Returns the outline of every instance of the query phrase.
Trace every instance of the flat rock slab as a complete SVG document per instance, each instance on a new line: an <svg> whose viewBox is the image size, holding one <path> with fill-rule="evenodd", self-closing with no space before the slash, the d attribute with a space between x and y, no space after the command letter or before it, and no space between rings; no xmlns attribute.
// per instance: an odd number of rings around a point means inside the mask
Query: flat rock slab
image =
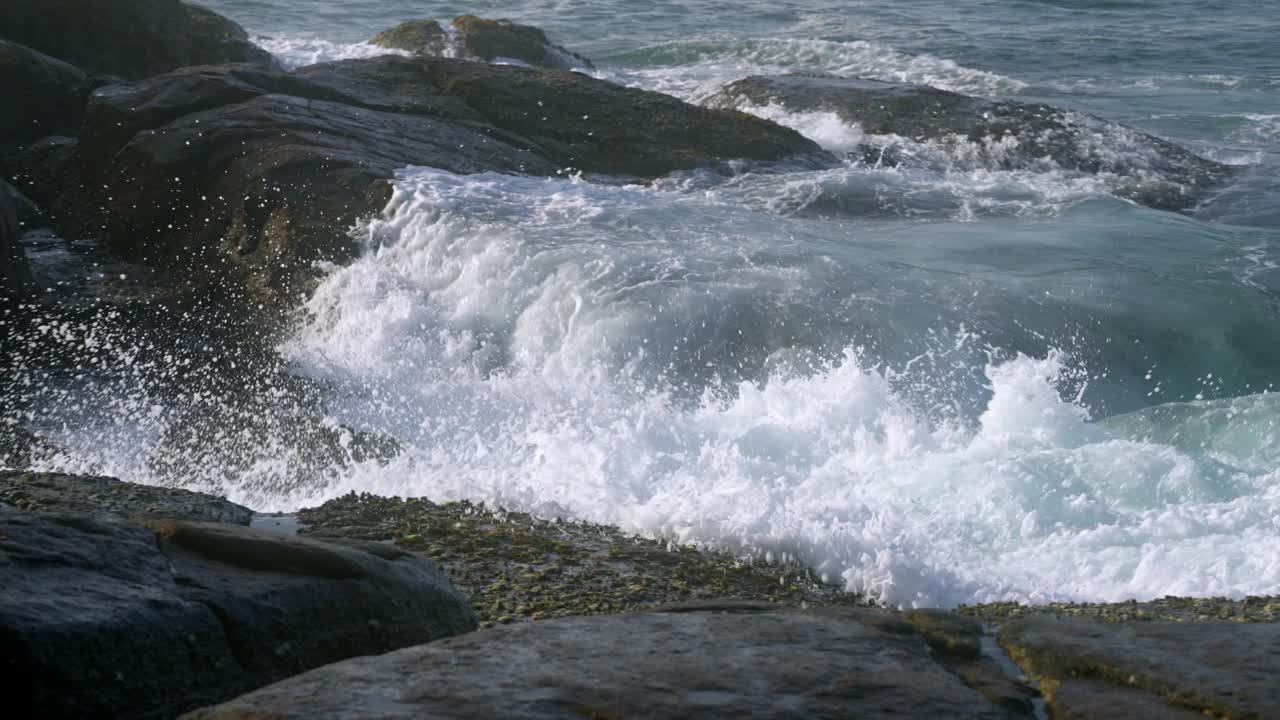
<svg viewBox="0 0 1280 720"><path fill-rule="evenodd" d="M999 643L1026 672L1038 678L1056 717L1106 717L1104 709L1128 708L1121 716L1136 718L1169 718L1195 713L1224 718L1280 718L1280 625L1271 623L1208 622L1196 623L1153 621L1149 622L1107 623L1069 618L1034 617L1006 624L999 633Z"/></svg>
<svg viewBox="0 0 1280 720"><path fill-rule="evenodd" d="M475 617L459 594L430 562L379 544L341 545L285 536L230 524L159 520L149 527L109 517L23 512L0 506L0 671L6 676L6 716L26 718L167 718L331 662L459 634L475 628Z"/></svg>
<svg viewBox="0 0 1280 720"><path fill-rule="evenodd" d="M904 623L879 625L882 613L855 610L765 611L746 606L735 611L692 611L567 618L505 627L371 657L334 664L251 693L232 702L186 715L191 720L267 718L461 718L484 717L567 718L803 717L808 718L1001 718L1010 717L936 662L923 639Z"/></svg>
<svg viewBox="0 0 1280 720"><path fill-rule="evenodd" d="M161 518L249 525L253 514L252 510L218 497L182 489L158 487L125 482L113 478L52 473L20 472L0 472L0 503L28 511L114 515L123 518Z"/></svg>

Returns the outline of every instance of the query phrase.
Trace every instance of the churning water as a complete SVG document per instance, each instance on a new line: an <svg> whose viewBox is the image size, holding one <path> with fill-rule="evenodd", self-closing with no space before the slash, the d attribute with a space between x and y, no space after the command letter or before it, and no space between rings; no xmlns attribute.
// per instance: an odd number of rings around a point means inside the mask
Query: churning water
<svg viewBox="0 0 1280 720"><path fill-rule="evenodd" d="M367 243L365 255L349 267L333 268L307 304L307 318L279 348L298 374L325 381L331 422L393 435L404 450L389 462L349 462L310 484L277 483L288 455L254 465L233 481L193 463L189 481L267 510L294 508L353 490L444 499L469 498L745 552L794 556L836 581L892 604L941 605L1004 599L1109 601L1169 595L1235 595L1280 593L1280 376L1280 57L1274 4L1237 0L1212 8L1194 2L863 2L627 3L592 0L490 4L224 0L209 4L244 24L289 65L376 52L359 40L409 16L502 15L545 27L556 40L595 59L602 77L699 102L727 82L754 74L808 71L927 84L968 94L1044 102L1122 122L1239 168L1233 183L1185 214L1151 210L1114 196L1112 179L1041 163L1010 168L991 145L871 136L831 114L744 105L850 158L837 169L740 166L734 174L689 171L640 186L403 168L386 212L353 230ZM144 478L167 410L135 397L61 428L69 452L48 464ZM1100 132L1092 141L1119 166L1142 162L1121 134ZM871 163L856 149L868 144L893 150L899 163Z"/></svg>

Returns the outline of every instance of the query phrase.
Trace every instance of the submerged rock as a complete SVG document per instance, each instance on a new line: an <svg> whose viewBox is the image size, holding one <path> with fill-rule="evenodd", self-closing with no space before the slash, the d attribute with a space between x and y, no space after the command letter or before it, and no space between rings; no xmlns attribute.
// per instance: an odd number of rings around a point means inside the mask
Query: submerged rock
<svg viewBox="0 0 1280 720"><path fill-rule="evenodd" d="M138 83L103 87L92 94L80 148L86 183L110 196L108 243L119 254L176 269L195 286L218 284L275 309L309 291L320 261L343 263L355 257L360 245L347 231L359 218L382 209L390 196L389 178L405 164L425 165L459 173L493 172L552 176L566 166L593 173L651 178L673 171L738 158L774 161L792 155L822 156L821 149L792 130L741 113L696 107L664 95L627 88L573 73L481 64L458 60L388 56L315 65L289 73L243 65L185 69Z"/></svg>
<svg viewBox="0 0 1280 720"><path fill-rule="evenodd" d="M1206 192L1230 176L1230 167L1206 159L1168 141L1090 115L1037 104L973 97L925 86L818 75L785 75L781 76L753 76L729 84L705 103L712 107L733 108L775 104L794 112L830 112L867 133L860 152L868 164L896 164L922 161L933 165L1001 169L1059 169L1114 178L1114 191L1119 195L1159 209L1185 210L1194 206Z"/></svg>
<svg viewBox="0 0 1280 720"><path fill-rule="evenodd" d="M422 19L406 21L379 33L369 40L370 44L388 48L401 50L427 56L443 56L449 46L449 40L442 26L435 20Z"/></svg>
<svg viewBox="0 0 1280 720"><path fill-rule="evenodd" d="M551 42L540 28L520 24L504 19L487 19L469 15L455 17L451 23L459 49L464 53L488 62L506 60L515 60L533 67L560 69L590 69L594 67L588 59Z"/></svg>
<svg viewBox="0 0 1280 720"><path fill-rule="evenodd" d="M130 0L126 2L111 0L5 0L0 6L0 36L73 64L91 74L115 75L129 79L147 77L185 66L231 62L248 62L269 65L274 62L269 53L253 44L239 25L207 9L175 0Z"/></svg>
<svg viewBox="0 0 1280 720"><path fill-rule="evenodd" d="M85 105L91 86L89 78L77 67L17 43L0 40L0 77L5 78L0 101L0 152L9 147L61 132L77 132L84 115Z"/></svg>
<svg viewBox="0 0 1280 720"><path fill-rule="evenodd" d="M252 718L417 718L421 717L624 718L746 717L873 718L908 717L991 718L1031 717L993 704L935 661L923 639L908 626L883 626L880 612L855 610L769 611L763 608L726 605L673 608L668 612L553 620L504 627L373 657L342 662L278 683L223 705L188 714L190 720L223 720Z"/></svg>
<svg viewBox="0 0 1280 720"><path fill-rule="evenodd" d="M328 663L462 633L474 628L474 617L462 599L430 562L381 545L334 545L227 524L155 521L152 527L85 515L21 512L0 507L0 656L9 685L5 708L15 717L68 718L101 717L165 718Z"/></svg>

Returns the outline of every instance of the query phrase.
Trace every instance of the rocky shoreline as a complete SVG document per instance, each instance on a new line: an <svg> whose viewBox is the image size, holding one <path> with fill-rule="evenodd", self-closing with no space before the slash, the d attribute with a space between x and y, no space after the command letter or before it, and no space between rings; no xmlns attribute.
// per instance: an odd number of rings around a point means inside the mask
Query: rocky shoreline
<svg viewBox="0 0 1280 720"><path fill-rule="evenodd" d="M324 422L323 387L291 375L272 348L325 267L354 260L363 245L348 229L388 205L396 170L413 163L455 172L561 177L604 183L646 182L674 173L734 173L829 167L841 160L793 130L741 111L756 104L835 113L880 133L922 141L1010 134L1000 161L1018 166L1048 155L1065 167L1117 177L1121 196L1176 211L1221 181L1228 169L1161 140L1120 129L1149 163L1134 171L1075 142L1079 127L1121 127L1044 106L992 102L927 88L831 77L747 77L697 105L585 75L592 63L530 26L463 15L447 30L434 20L409 21L372 39L395 54L285 69L226 17L180 1L8 0L0 10L0 69L9 85L0 121L0 466L0 512L0 666L11 680L10 711L23 718L215 718L500 716L621 718L638 716L1084 718L1279 717L1280 598L1167 599L1110 605L980 606L947 611L880 609L805 569L635 536L613 527L551 520L470 503L348 495L280 519L188 489L192 464L219 468L225 481L264 459L289 454L281 486L321 483L326 468L395 457L396 439ZM32 390L47 374L117 371L126 359L185 411L169 421L147 467L174 487L141 486L121 479L20 471L62 451L25 425ZM892 153L870 142L850 154L886 163Z"/></svg>
<svg viewBox="0 0 1280 720"><path fill-rule="evenodd" d="M16 704L23 717L166 717L227 700L190 718L474 716L491 712L520 717L681 717L694 710L724 716L894 717L928 712L970 718L1105 717L1271 718L1278 697L1269 664L1280 649L1279 599L1212 600L1175 598L1109 605L981 606L947 610L885 610L812 578L799 566L754 561L634 536L606 526L548 521L477 505L350 495L284 519L261 515L212 496L94 477L0 472L0 574L8 591L0 597L0 634L6 671L28 679Z"/></svg>

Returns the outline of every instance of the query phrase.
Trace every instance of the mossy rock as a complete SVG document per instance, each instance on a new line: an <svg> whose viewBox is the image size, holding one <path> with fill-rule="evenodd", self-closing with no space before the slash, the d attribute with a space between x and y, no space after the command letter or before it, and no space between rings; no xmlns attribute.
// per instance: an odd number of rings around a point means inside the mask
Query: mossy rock
<svg viewBox="0 0 1280 720"><path fill-rule="evenodd" d="M809 607L866 605L862 597L816 580L803 566L776 564L630 535L614 527L577 522L550 521L469 502L436 503L423 499L403 499L351 494L299 513L299 520L308 525L301 532L317 537L387 541L436 561L467 597L485 626L528 620L577 615L609 614L647 609L675 602L737 600Z"/></svg>
<svg viewBox="0 0 1280 720"><path fill-rule="evenodd" d="M444 55L448 42L444 29L437 20L418 19L404 22L377 34L369 40L370 44L388 48L402 50L421 55L437 56Z"/></svg>
<svg viewBox="0 0 1280 720"><path fill-rule="evenodd" d="M486 61L504 58L516 60L534 67L561 69L590 68L594 67L588 59L552 43L541 29L503 19L486 19L471 15L462 15L453 19L452 26L460 47L468 53Z"/></svg>

